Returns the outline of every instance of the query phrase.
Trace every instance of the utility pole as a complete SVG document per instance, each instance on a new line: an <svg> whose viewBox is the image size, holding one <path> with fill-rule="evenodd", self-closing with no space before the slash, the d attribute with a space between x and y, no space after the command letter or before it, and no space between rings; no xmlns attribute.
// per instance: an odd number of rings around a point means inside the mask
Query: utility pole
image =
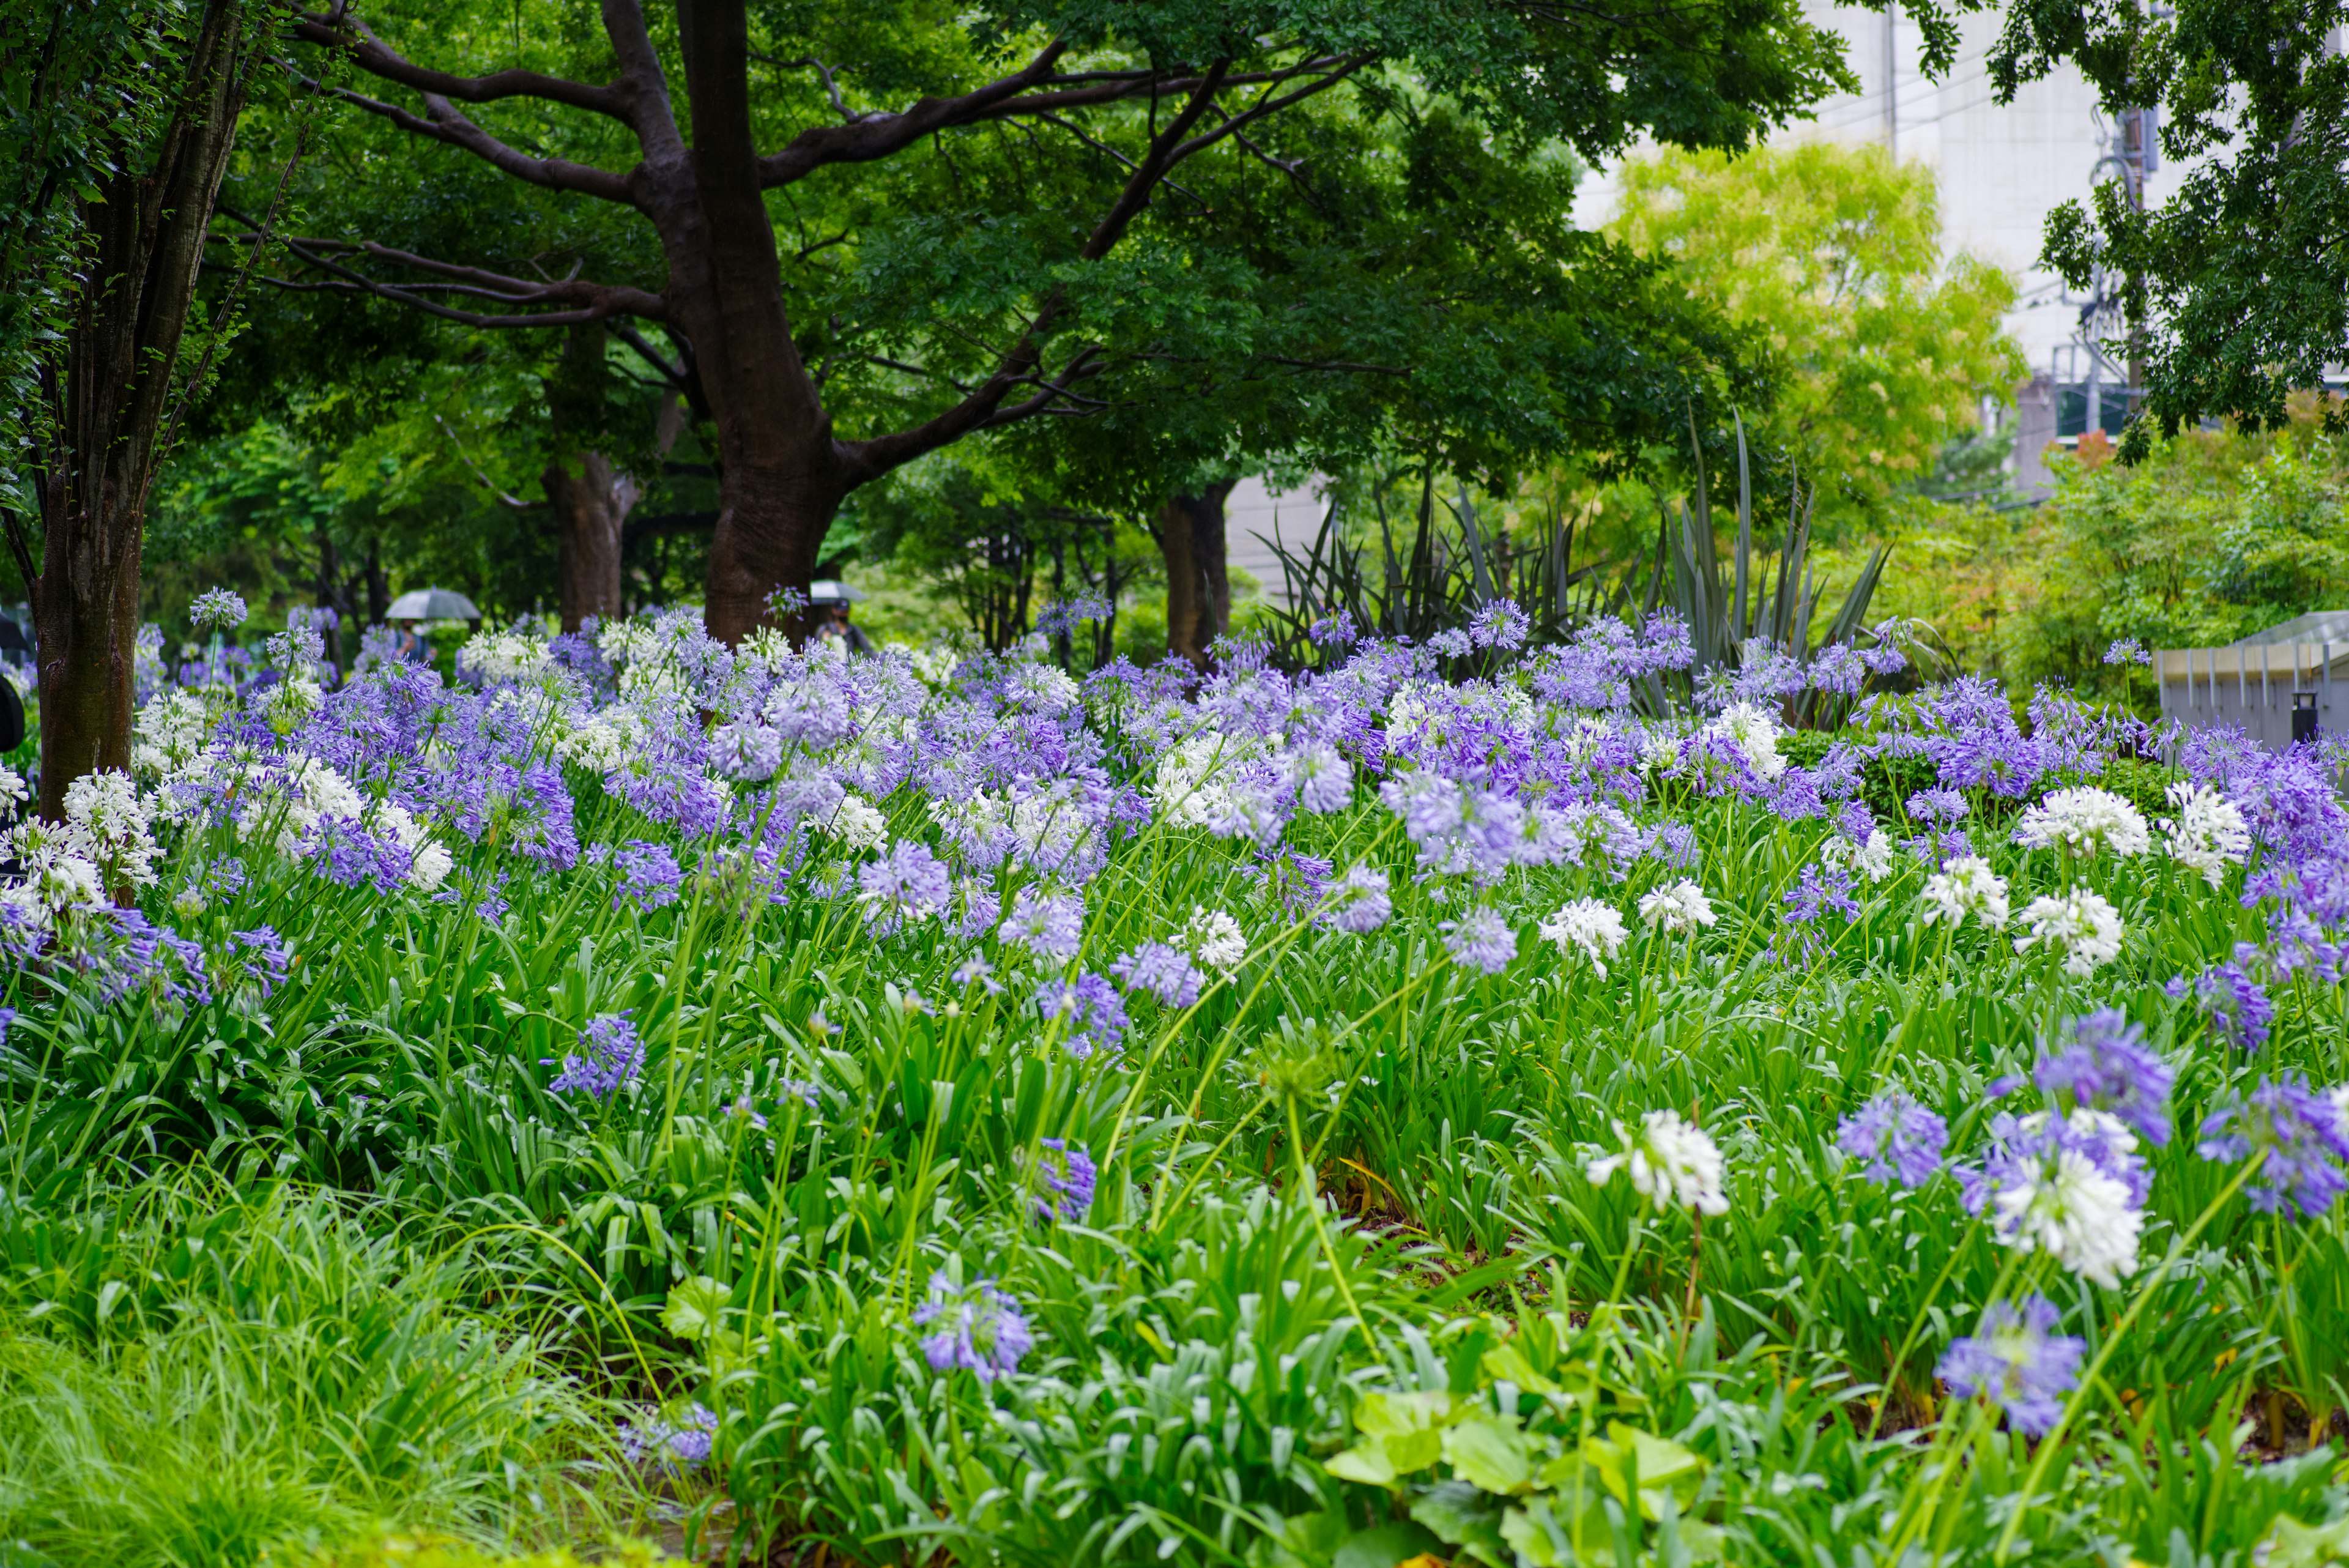
<svg viewBox="0 0 2349 1568"><path fill-rule="evenodd" d="M1889 0L1884 11L1883 52L1886 141L1889 161L1897 165L1899 157L1899 131L1897 26L1897 0Z"/></svg>
<svg viewBox="0 0 2349 1568"><path fill-rule="evenodd" d="M2122 114L2120 155L2130 208L2140 219L2146 208L2146 177L2158 167L2158 110L2149 107L2127 109ZM2144 280L2140 274L2132 273L2127 280L2125 296L2128 311L2127 370L2129 384L2129 413L2134 416L2144 399L2147 374L2143 321Z"/></svg>

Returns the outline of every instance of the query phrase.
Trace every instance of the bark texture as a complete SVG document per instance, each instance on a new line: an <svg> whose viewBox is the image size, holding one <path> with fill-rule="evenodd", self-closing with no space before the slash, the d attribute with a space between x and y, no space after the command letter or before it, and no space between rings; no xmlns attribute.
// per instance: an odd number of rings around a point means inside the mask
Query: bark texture
<svg viewBox="0 0 2349 1568"><path fill-rule="evenodd" d="M1226 564L1225 504L1235 483L1226 481L1204 487L1199 493L1172 496L1161 504L1158 535L1167 576L1167 610L1169 651L1204 671L1208 668L1211 644L1230 628L1230 593Z"/></svg>
<svg viewBox="0 0 2349 1568"><path fill-rule="evenodd" d="M90 253L85 285L59 356L43 378L52 425L36 452L44 554L30 586L40 650L42 813L58 818L67 785L86 773L129 767L144 513L172 407L175 372L211 216L246 91L248 21L241 0L211 0L175 60L178 99L151 148L126 148L117 173L81 209Z"/></svg>

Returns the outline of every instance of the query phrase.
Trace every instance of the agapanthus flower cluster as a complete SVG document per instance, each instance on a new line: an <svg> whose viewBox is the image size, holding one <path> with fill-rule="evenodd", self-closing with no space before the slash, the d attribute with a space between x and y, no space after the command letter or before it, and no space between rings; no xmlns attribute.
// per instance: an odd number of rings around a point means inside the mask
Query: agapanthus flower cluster
<svg viewBox="0 0 2349 1568"><path fill-rule="evenodd" d="M2060 1266L2098 1285L2113 1289L2136 1269L2144 1220L2142 1204L2148 1178L2136 1156L2137 1136L2112 1114L2083 1108L2060 1116L2044 1110L2018 1117L2003 1111L1991 1120L1990 1140L1980 1164L1957 1169L1967 1211L1988 1219L1997 1241L2023 1252L2044 1252Z"/></svg>
<svg viewBox="0 0 2349 1568"><path fill-rule="evenodd" d="M638 1416L621 1424L616 1435L623 1456L628 1462L669 1471L696 1469L709 1459L719 1424L716 1414L698 1403L688 1403L672 1420L652 1407L644 1407Z"/></svg>
<svg viewBox="0 0 2349 1568"><path fill-rule="evenodd" d="M933 1330L919 1339L919 1347L931 1368L936 1372L969 1371L984 1383L1017 1372L1020 1360L1035 1346L1034 1334L1018 1301L984 1278L960 1287L941 1275L934 1275L929 1284L929 1300L913 1314L914 1324Z"/></svg>
<svg viewBox="0 0 2349 1568"><path fill-rule="evenodd" d="M2020 916L2026 931L2013 940L2017 953L2027 953L2036 947L2051 950L2061 956L2064 969L2072 975L2085 978L2119 955L2124 929L2118 912L2110 902L2094 891L2075 888L2059 896L2043 896L2027 904Z"/></svg>
<svg viewBox="0 0 2349 1568"><path fill-rule="evenodd" d="M2311 1087L2304 1075L2294 1073L2263 1080L2247 1096L2236 1096L2204 1120L2199 1151L2204 1158L2237 1163L2261 1155L2261 1167L2245 1189L2251 1206L2261 1212L2295 1212L2304 1220L2322 1217L2349 1187L2349 1090L2328 1094Z"/></svg>
<svg viewBox="0 0 2349 1568"><path fill-rule="evenodd" d="M1852 1158L1866 1161L1862 1175L1874 1183L1895 1181L1909 1189L1921 1186L1941 1168L1949 1137L1947 1120L1899 1087L1878 1094L1855 1113L1838 1121L1837 1146Z"/></svg>
<svg viewBox="0 0 2349 1568"><path fill-rule="evenodd" d="M1985 1398L2002 1407L2014 1430L2036 1437L2052 1430L2062 1416L2062 1397L2075 1386L2085 1347L2084 1339L2053 1334L2061 1318L2056 1307L2043 1296L2033 1294L2017 1304L1995 1301L1987 1307L1976 1334L1954 1339L1938 1368L1939 1374L1959 1398Z"/></svg>
<svg viewBox="0 0 2349 1568"><path fill-rule="evenodd" d="M1640 898L1638 908L1641 919L1661 932L1676 933L1713 927L1718 921L1713 906L1700 883L1689 878L1678 878L1653 888Z"/></svg>
<svg viewBox="0 0 2349 1568"><path fill-rule="evenodd" d="M2017 844L2034 848L2059 847L2083 858L2106 852L2125 858L2145 853L2151 845L2150 833L2143 815L2127 799L2101 788L2083 786L2052 791L2023 813L2013 836Z"/></svg>
<svg viewBox="0 0 2349 1568"><path fill-rule="evenodd" d="M609 1096L626 1083L636 1077L642 1066L644 1052L628 1011L615 1014L598 1014L579 1032L579 1050L566 1054L561 1061L561 1070L548 1086L552 1094L581 1093L599 1100ZM549 1059L543 1065L556 1064Z"/></svg>
<svg viewBox="0 0 2349 1568"><path fill-rule="evenodd" d="M2229 866L2244 864L2251 844L2250 829L2240 808L2214 788L2185 779L2168 785L2167 796L2178 815L2158 820L2168 853L2178 864L2202 876L2211 888L2220 887Z"/></svg>
<svg viewBox="0 0 2349 1568"><path fill-rule="evenodd" d="M1994 930L2004 926L2010 916L2009 883L1996 875L1989 861L1978 856L1958 856L1927 878L1920 900L1920 916L1926 926L1942 922L1955 929L1971 917Z"/></svg>
<svg viewBox="0 0 2349 1568"><path fill-rule="evenodd" d="M1090 1212L1098 1179L1098 1168L1089 1151L1061 1137L1041 1138L1037 1178L1048 1195L1039 1195L1035 1200L1040 1217L1070 1222L1081 1222Z"/></svg>
<svg viewBox="0 0 2349 1568"><path fill-rule="evenodd" d="M2059 1107L2108 1113L2154 1146L2166 1145L2170 1136L2168 1101L2175 1077L2174 1068L2145 1044L2144 1031L2116 1009L2099 1009L2073 1021L2062 1047L2044 1054L2033 1070L2033 1081Z"/></svg>
<svg viewBox="0 0 2349 1568"><path fill-rule="evenodd" d="M1613 1152L1593 1151L1585 1160L1585 1176L1593 1186L1603 1186L1619 1170L1626 1174L1633 1189L1661 1211L1681 1206L1709 1216L1727 1213L1728 1202L1723 1189L1724 1162L1717 1146L1700 1127L1682 1120L1675 1110L1661 1109L1646 1113L1640 1127L1633 1130L1619 1121L1613 1124L1620 1147Z"/></svg>
<svg viewBox="0 0 2349 1568"><path fill-rule="evenodd" d="M1081 1060L1099 1051L1113 1050L1122 1043L1129 1023L1123 1002L1115 986L1101 975L1087 972L1069 981L1050 981L1039 991L1037 1002L1040 1016L1048 1023L1064 1021L1061 1040L1071 1054Z"/></svg>
<svg viewBox="0 0 2349 1568"><path fill-rule="evenodd" d="M1597 977L1607 978L1609 962L1618 955L1627 940L1627 928L1619 911L1612 906L1593 898L1581 898L1567 902L1538 926L1540 938L1555 945L1566 957L1587 961Z"/></svg>

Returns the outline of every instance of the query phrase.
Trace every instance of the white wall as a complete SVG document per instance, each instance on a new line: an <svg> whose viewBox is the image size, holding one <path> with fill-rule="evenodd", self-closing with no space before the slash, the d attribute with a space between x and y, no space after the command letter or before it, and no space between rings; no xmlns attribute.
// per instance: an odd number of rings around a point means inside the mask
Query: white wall
<svg viewBox="0 0 2349 1568"><path fill-rule="evenodd" d="M1241 481L1228 496L1226 506L1226 567L1248 572L1267 598L1285 601L1288 596L1287 574L1272 546L1276 541L1292 556L1302 556L1310 549L1329 504L1311 486L1289 493L1275 493L1261 477Z"/></svg>

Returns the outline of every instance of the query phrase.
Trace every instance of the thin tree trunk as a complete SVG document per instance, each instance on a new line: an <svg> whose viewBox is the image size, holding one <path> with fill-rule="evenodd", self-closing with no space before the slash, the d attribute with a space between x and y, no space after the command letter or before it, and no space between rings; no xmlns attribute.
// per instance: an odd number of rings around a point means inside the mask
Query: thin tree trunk
<svg viewBox="0 0 2349 1568"><path fill-rule="evenodd" d="M616 472L606 456L589 450L576 456L577 473L564 461L550 462L542 478L558 529L558 601L563 630L575 633L588 618L610 620L621 615L622 535L626 517L637 496L637 485L630 475Z"/></svg>
<svg viewBox="0 0 2349 1568"><path fill-rule="evenodd" d="M1158 534L1168 580L1167 607L1169 651L1204 671L1208 666L1211 645L1229 628L1230 596L1226 552L1225 504L1235 483L1227 481L1207 485L1198 493L1172 495L1161 507Z"/></svg>
<svg viewBox="0 0 2349 1568"><path fill-rule="evenodd" d="M80 219L91 243L87 281L58 360L42 378L55 426L36 454L43 531L43 558L31 587L39 642L43 814L57 819L67 784L88 772L129 767L143 515L171 408L179 348L191 306L206 233L246 92L247 25L241 0L211 0L180 57L165 65L180 97L150 159L131 149Z"/></svg>

